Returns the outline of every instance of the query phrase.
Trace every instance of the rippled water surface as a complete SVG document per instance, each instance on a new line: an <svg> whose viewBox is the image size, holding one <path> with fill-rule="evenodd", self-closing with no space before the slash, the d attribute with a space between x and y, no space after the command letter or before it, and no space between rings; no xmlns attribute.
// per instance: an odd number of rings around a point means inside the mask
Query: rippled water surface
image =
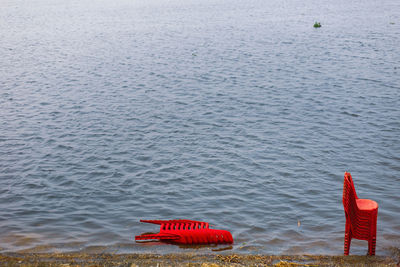
<svg viewBox="0 0 400 267"><path fill-rule="evenodd" d="M352 173L359 197L376 200L379 204L377 254L384 254L387 247L400 245L400 2L396 0L337 1L297 0L196 1L126 0L108 1L70 0L2 0L0 7L0 251L78 251L151 252L211 251L209 247L185 249L170 245L134 243L134 235L157 230L157 226L142 224L139 219L168 219L181 218L209 221L217 228L230 230L235 238L233 252L294 254L301 253L342 254L345 218L341 201L344 170ZM367 242L354 240L351 253L366 254ZM315 21L321 21L321 29L312 28Z"/></svg>

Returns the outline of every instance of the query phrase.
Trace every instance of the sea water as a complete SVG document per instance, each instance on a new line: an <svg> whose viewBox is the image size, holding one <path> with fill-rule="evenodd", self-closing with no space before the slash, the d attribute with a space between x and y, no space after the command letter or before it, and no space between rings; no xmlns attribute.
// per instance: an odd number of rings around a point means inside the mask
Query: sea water
<svg viewBox="0 0 400 267"><path fill-rule="evenodd" d="M229 1L223 0L148 0L91 1L87 0L2 0L0 8L0 251L29 251L42 252L65 251L108 252L210 252L214 247L184 248L156 243L135 244L134 236L148 231L157 232L158 226L140 223L139 219L190 219L211 222L214 228L230 230L235 240L232 250L236 253L298 254L342 254L345 220L342 202L343 174L347 170L352 174L359 197L373 199L379 203L377 243L377 254L383 254L392 246L400 246L400 4L397 0L376 1L264 0ZM366 241L352 241L352 253L364 255L367 251ZM312 26L319 21L323 27L317 29Z"/></svg>

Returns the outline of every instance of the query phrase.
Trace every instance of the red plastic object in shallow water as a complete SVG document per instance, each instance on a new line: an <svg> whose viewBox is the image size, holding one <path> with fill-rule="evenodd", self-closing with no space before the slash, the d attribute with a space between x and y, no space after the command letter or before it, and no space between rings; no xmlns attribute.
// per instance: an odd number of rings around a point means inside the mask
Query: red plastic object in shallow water
<svg viewBox="0 0 400 267"><path fill-rule="evenodd" d="M179 244L212 244L233 243L233 239L231 233L225 230L209 229L209 223L205 222L189 220L139 220L142 222L156 224L160 225L160 232L157 234L143 234L135 237L135 241L146 240L157 240L169 242Z"/></svg>
<svg viewBox="0 0 400 267"><path fill-rule="evenodd" d="M368 241L368 255L375 255L377 225L378 203L368 199L358 199L351 174L345 171L344 177L343 198L343 203L346 219L345 233L344 250L344 254L348 256L352 238Z"/></svg>

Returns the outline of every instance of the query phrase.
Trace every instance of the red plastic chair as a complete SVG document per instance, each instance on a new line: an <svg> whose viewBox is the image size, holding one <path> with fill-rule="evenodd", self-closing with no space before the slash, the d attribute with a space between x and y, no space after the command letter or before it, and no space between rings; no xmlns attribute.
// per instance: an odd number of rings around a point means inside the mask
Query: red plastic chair
<svg viewBox="0 0 400 267"><path fill-rule="evenodd" d="M368 241L368 255L375 255L376 241L377 221L378 205L375 201L367 199L358 199L352 178L350 173L345 172L344 176L343 197L343 203L346 219L344 249L344 255L348 255L352 238Z"/></svg>
<svg viewBox="0 0 400 267"><path fill-rule="evenodd" d="M172 243L189 245L202 244L214 244L233 243L233 239L231 234L228 230L209 229L209 223L205 222L189 220L139 220L142 222L156 224L160 225L160 232L156 234L144 234L135 236L135 241L148 240L159 240L164 242L168 242Z"/></svg>

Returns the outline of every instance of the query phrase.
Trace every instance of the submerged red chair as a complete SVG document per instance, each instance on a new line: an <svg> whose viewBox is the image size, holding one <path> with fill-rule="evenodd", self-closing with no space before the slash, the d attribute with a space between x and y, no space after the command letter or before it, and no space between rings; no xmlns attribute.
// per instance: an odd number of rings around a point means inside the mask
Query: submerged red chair
<svg viewBox="0 0 400 267"><path fill-rule="evenodd" d="M344 255L348 255L352 238L368 241L368 255L375 255L376 239L378 206L377 202L367 199L358 199L352 178L350 173L345 172L344 176L343 197L343 203L346 219L344 249Z"/></svg>
<svg viewBox="0 0 400 267"><path fill-rule="evenodd" d="M231 233L226 230L209 229L209 223L205 222L189 220L139 220L142 222L156 224L160 225L160 232L156 234L144 234L135 236L135 241L148 240L159 240L164 242L168 242L178 244L192 245L199 244L214 244L233 243L233 239Z"/></svg>

